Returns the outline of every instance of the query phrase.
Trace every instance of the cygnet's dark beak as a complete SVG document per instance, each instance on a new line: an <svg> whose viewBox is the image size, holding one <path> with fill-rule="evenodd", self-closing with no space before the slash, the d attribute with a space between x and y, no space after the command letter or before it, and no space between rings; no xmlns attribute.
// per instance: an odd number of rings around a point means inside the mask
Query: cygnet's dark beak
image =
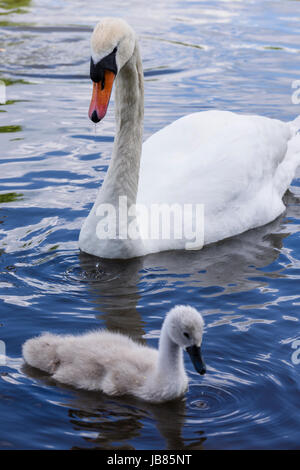
<svg viewBox="0 0 300 470"><path fill-rule="evenodd" d="M194 345L193 346L187 347L186 350L188 353L190 357L195 369L199 374L204 375L206 372L206 368L205 363L202 357L201 348L201 347Z"/></svg>

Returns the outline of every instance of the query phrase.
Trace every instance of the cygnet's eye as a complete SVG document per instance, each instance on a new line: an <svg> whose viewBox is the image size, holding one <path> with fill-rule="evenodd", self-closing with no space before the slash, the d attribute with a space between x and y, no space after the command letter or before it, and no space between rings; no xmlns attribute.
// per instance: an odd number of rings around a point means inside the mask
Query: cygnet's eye
<svg viewBox="0 0 300 470"><path fill-rule="evenodd" d="M186 338L189 339L190 339L190 335L186 332L183 333Z"/></svg>

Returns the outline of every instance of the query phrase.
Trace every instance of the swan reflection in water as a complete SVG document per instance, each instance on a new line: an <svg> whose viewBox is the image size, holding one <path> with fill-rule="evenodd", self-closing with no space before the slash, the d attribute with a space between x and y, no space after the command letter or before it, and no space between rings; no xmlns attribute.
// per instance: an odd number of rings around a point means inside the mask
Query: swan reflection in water
<svg viewBox="0 0 300 470"><path fill-rule="evenodd" d="M289 191L285 194L285 202L288 206L286 213L268 225L248 231L238 236L207 246L198 251L175 251L156 253L143 257L126 260L114 260L99 258L80 252L79 257L82 274L88 283L96 316L103 321L108 329L117 330L130 336L141 338L145 333L145 324L137 310L137 306L140 300L153 292L153 288L157 289L158 280L162 286L172 286L177 282L182 287L199 289L199 297L205 297L201 294L200 289L214 287L220 288L212 295L247 291L261 286L263 281L257 279L258 269L264 268L274 262L280 254L283 244L283 240L290 235L286 219L292 217L300 218L300 200ZM285 274L272 270L272 277L281 277ZM172 303L172 289L168 294L169 303ZM264 276L267 285L267 272Z"/></svg>
<svg viewBox="0 0 300 470"><path fill-rule="evenodd" d="M144 427L153 428L153 444L155 448L178 449L201 449L205 438L202 431L197 432L199 436L192 439L184 439L182 433L187 414L186 402L184 398L157 405L137 400L131 397L109 397L99 392L91 392L74 389L65 385L58 384L47 374L24 363L22 370L29 377L40 382L47 387L58 386L70 392L72 396L70 400L59 404L68 408L68 416L73 429L77 430L79 434L85 432L82 438L86 443L81 446L73 447L72 449L86 448L103 449L135 449L130 441L142 435Z"/></svg>

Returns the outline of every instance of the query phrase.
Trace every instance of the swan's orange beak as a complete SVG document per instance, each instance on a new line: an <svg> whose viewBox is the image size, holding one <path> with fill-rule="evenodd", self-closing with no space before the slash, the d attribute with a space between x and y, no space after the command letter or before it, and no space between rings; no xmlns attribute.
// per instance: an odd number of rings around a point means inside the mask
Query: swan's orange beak
<svg viewBox="0 0 300 470"><path fill-rule="evenodd" d="M89 118L95 123L96 123L103 119L107 111L108 106L111 94L113 84L115 77L115 73L109 70L104 70L104 80L97 82L93 82L93 90L92 97L89 109Z"/></svg>

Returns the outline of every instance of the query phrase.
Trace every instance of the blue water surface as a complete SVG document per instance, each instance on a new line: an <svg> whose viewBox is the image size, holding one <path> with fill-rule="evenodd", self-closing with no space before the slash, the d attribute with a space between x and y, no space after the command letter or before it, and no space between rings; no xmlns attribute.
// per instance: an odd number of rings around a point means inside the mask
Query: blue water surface
<svg viewBox="0 0 300 470"><path fill-rule="evenodd" d="M89 77L90 35L96 22L103 16L120 16L129 21L139 35L145 73L145 138L180 116L195 111L217 108L290 120L300 113L300 105L292 103L293 81L299 79L299 34L300 2L290 0L238 1L162 0L157 4L145 1L84 2L77 0L0 0L0 78L6 82L7 102L0 106L0 271L0 339L6 347L6 360L0 355L0 449L7 449L271 449L294 449L300 447L299 372L295 343L300 337L299 249L300 197L299 170L285 199L287 210L279 219L268 225L196 252L162 253L124 262L101 260L79 253L77 241L80 227L90 208L109 164L114 134L113 98L106 119L96 128L86 117L92 88ZM25 340L46 330L56 333L77 333L100 327L121 331L156 347L162 322L168 310L177 303L188 303L202 311L206 322L203 350L208 369L204 377L198 376L185 356L191 386L184 399L158 406L143 403L127 398L111 398L98 393L82 392L53 383L46 375L23 366L20 349Z"/></svg>

